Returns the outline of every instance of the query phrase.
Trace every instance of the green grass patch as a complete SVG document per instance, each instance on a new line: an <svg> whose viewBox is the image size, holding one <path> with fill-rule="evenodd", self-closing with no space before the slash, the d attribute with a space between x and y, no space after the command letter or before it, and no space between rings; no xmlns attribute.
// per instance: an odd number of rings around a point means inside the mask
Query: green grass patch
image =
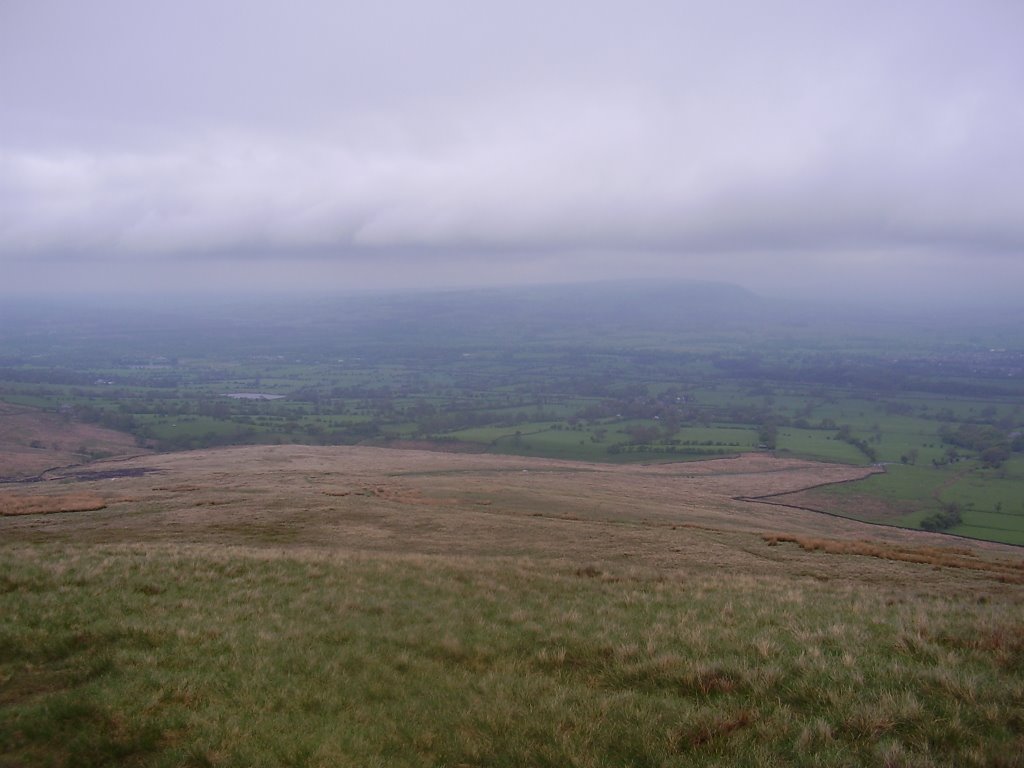
<svg viewBox="0 0 1024 768"><path fill-rule="evenodd" d="M788 453L799 456L853 464L863 464L868 460L858 449L846 442L836 439L834 431L801 429L786 427L778 430L776 450L782 453Z"/></svg>
<svg viewBox="0 0 1024 768"><path fill-rule="evenodd" d="M824 487L816 492L837 499L838 506L832 510L853 518L878 521L879 517L874 511L860 516L856 505L843 504L843 499L868 496L910 511L884 520L889 523L914 528L919 527L923 519L944 511L955 504L963 523L949 529L950 533L993 541L1020 545L1024 543L1024 475L1021 471L1024 461L1021 457L1015 457L999 470L984 469L975 461L963 461L937 467L929 465L889 465L885 474L876 474L857 482Z"/></svg>
<svg viewBox="0 0 1024 768"><path fill-rule="evenodd" d="M1021 626L994 605L934 600L924 621L916 606L890 601L871 589L728 576L682 581L608 578L602 571L349 559L252 556L180 549L42 547L5 550L0 561L0 675L0 754L8 765L461 765L825 765L923 763L935 765L1017 765L1024 659Z"/></svg>

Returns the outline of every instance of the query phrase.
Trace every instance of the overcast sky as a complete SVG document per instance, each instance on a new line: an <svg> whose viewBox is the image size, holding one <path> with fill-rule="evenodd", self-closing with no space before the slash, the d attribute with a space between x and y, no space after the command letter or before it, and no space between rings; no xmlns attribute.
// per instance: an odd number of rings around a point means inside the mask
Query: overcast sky
<svg viewBox="0 0 1024 768"><path fill-rule="evenodd" d="M0 0L0 292L316 289L335 290L634 277L723 279L773 294L983 299L1024 293L1024 4L1018 0L670 2L479 2L261 2Z"/></svg>

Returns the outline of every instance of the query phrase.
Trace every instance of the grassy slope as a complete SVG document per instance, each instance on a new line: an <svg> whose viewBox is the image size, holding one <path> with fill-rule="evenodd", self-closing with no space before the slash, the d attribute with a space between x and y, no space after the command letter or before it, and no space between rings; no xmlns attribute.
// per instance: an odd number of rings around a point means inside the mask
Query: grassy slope
<svg viewBox="0 0 1024 768"><path fill-rule="evenodd" d="M74 484L111 502L102 511L0 520L0 765L809 765L1021 765L1024 752L1024 599L1019 554L987 544L949 555L972 567L952 567L852 554L871 530L857 523L731 501L733 490L752 495L850 475L852 470L758 457L665 467L603 467L500 457L291 447L213 451L135 460L160 472ZM874 535L885 546L925 554L942 538L889 530ZM822 536L850 545L812 550L761 536L770 529ZM34 486L36 496L67 494L67 480Z"/></svg>

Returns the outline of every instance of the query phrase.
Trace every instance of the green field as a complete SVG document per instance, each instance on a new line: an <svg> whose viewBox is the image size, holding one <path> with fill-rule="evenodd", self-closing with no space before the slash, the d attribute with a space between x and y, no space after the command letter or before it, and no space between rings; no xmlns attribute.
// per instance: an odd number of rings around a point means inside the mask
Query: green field
<svg viewBox="0 0 1024 768"><path fill-rule="evenodd" d="M1015 457L998 470L978 468L974 462L966 461L941 467L896 465L887 467L887 472L855 483L823 488L816 492L826 499L835 498L838 506L829 508L851 517L917 528L925 517L941 512L951 504L956 503L962 522L945 529L948 533L1024 546L1024 459ZM865 496L877 498L904 512L882 517L877 514L859 515L855 500ZM841 503L852 497L855 502L852 506Z"/></svg>
<svg viewBox="0 0 1024 768"><path fill-rule="evenodd" d="M777 446L777 451L804 457L857 464L864 462L865 458L856 448L844 442L833 439L833 434L819 430L804 430L790 427L780 430Z"/></svg>

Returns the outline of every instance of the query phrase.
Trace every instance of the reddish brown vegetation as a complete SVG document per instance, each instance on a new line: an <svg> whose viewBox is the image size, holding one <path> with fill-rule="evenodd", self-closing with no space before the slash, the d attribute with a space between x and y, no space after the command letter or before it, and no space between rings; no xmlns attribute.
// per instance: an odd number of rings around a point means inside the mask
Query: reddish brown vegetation
<svg viewBox="0 0 1024 768"><path fill-rule="evenodd" d="M756 714L749 709L744 708L732 714L717 713L700 722L693 723L672 733L670 738L676 751L687 751L701 747L716 740L727 736L733 732L750 725L756 720Z"/></svg>
<svg viewBox="0 0 1024 768"><path fill-rule="evenodd" d="M863 540L839 540L780 534L763 534L762 537L771 547L783 542L795 543L806 551L820 551L831 554L868 556L882 559L930 565L940 567L961 568L989 572L1003 581L1014 583L1024 583L1024 561L1008 561L980 560L972 550L965 548L924 546L916 547Z"/></svg>
<svg viewBox="0 0 1024 768"><path fill-rule="evenodd" d="M97 496L86 494L72 494L60 496L38 495L0 495L0 515L8 516L101 510L107 506L107 501Z"/></svg>

